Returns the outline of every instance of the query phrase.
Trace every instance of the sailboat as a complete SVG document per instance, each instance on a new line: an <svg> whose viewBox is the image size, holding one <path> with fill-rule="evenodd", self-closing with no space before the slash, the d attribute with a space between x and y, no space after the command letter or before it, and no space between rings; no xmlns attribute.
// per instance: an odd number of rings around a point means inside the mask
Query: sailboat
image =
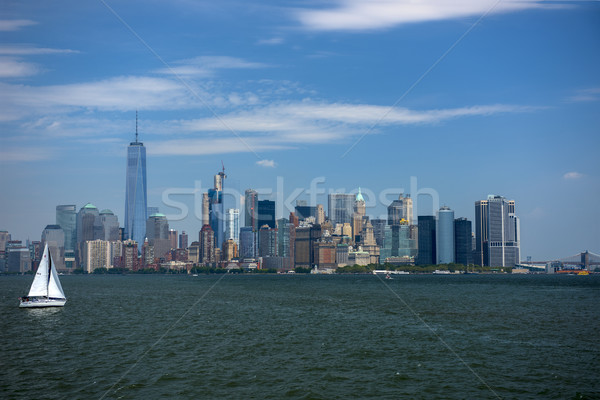
<svg viewBox="0 0 600 400"><path fill-rule="evenodd" d="M37 270L28 295L19 299L20 303L19 307L24 308L53 307L62 307L66 302L66 298L59 280L57 271L49 251L47 243L43 255Z"/></svg>

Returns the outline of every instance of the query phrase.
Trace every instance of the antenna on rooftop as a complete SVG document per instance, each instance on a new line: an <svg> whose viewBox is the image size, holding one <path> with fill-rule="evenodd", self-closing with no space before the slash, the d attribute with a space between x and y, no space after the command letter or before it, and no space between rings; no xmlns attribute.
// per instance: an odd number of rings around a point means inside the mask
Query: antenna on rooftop
<svg viewBox="0 0 600 400"><path fill-rule="evenodd" d="M138 140L138 112L136 109L136 132L135 130L136 137L135 141L137 144Z"/></svg>

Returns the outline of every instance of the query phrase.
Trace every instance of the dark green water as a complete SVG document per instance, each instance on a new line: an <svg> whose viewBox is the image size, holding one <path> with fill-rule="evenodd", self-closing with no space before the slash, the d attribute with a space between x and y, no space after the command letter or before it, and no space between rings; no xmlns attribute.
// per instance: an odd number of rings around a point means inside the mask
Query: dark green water
<svg viewBox="0 0 600 400"><path fill-rule="evenodd" d="M338 399L350 398L491 399L570 399L580 393L591 398L600 398L600 307L600 276L512 276L508 275L418 276L399 276L388 282L373 276L61 276L61 282L69 300L63 309L19 310L17 298L28 290L32 277L0 277L0 341L0 398L49 399L261 398Z"/></svg>

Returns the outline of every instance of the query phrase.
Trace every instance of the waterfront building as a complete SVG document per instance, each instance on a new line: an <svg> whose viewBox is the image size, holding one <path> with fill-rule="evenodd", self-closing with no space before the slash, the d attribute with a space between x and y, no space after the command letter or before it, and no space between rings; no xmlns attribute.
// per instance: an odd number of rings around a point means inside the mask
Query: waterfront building
<svg viewBox="0 0 600 400"><path fill-rule="evenodd" d="M52 259L54 262L57 271L65 271L65 235L63 229L58 225L47 225L42 233L41 242L42 250L47 244Z"/></svg>
<svg viewBox="0 0 600 400"><path fill-rule="evenodd" d="M23 246L16 246L7 248L6 271L10 273L18 273L22 274L32 270L32 262L30 252L28 248Z"/></svg>
<svg viewBox="0 0 600 400"><path fill-rule="evenodd" d="M436 221L434 216L418 216L418 248L417 265L431 265L435 264L437 259L436 252Z"/></svg>
<svg viewBox="0 0 600 400"><path fill-rule="evenodd" d="M223 261L229 261L233 259L238 257L238 246L236 242L231 238L230 238L225 241L223 245L222 258Z"/></svg>
<svg viewBox="0 0 600 400"><path fill-rule="evenodd" d="M468 265L473 264L472 230L472 222L465 218L458 218L454 220L454 227L455 247L454 251L455 255L455 261L457 264Z"/></svg>
<svg viewBox="0 0 600 400"><path fill-rule="evenodd" d="M259 200L257 206L258 211L257 215L258 221L258 226L260 230L263 225L267 225L274 230L276 228L275 215L275 202L268 200Z"/></svg>
<svg viewBox="0 0 600 400"><path fill-rule="evenodd" d="M475 262L478 265L497 267L512 267L520 262L520 229L519 220L515 213L515 204L514 200L506 200L503 196L491 195L485 200L480 200L475 202L475 233L476 237Z"/></svg>
<svg viewBox="0 0 600 400"><path fill-rule="evenodd" d="M139 258L138 256L139 252L138 248L138 244L135 240L128 239L123 242L122 247L122 261L121 266L126 269L135 271L139 269Z"/></svg>
<svg viewBox="0 0 600 400"><path fill-rule="evenodd" d="M90 273L99 268L113 268L113 263L111 246L111 242L99 239L86 241L83 248L83 270L88 273Z"/></svg>
<svg viewBox="0 0 600 400"><path fill-rule="evenodd" d="M328 207L329 219L333 226L337 224L352 224L352 215L354 211L354 204L356 196L352 194L334 193L328 194Z"/></svg>
<svg viewBox="0 0 600 400"><path fill-rule="evenodd" d="M333 269L337 267L336 262L336 245L326 235L321 238L314 243L314 255L315 259L314 262L318 267L320 269Z"/></svg>
<svg viewBox="0 0 600 400"><path fill-rule="evenodd" d="M278 257L277 235L278 231L276 228L272 228L266 224L265 224L260 227L259 232L259 236L258 257Z"/></svg>
<svg viewBox="0 0 600 400"><path fill-rule="evenodd" d="M146 233L149 244L154 247L154 256L158 258L162 258L171 250L171 241L169 237L169 226L165 214L158 213L150 216L147 221L146 229Z"/></svg>
<svg viewBox="0 0 600 400"><path fill-rule="evenodd" d="M454 263L454 252L455 248L454 233L454 211L446 206L444 206L439 209L436 222L436 248L437 264L445 264Z"/></svg>
<svg viewBox="0 0 600 400"><path fill-rule="evenodd" d="M194 264L198 264L200 261L200 249L201 245L199 241L193 241L189 246L187 249L188 251L188 260Z"/></svg>
<svg viewBox="0 0 600 400"><path fill-rule="evenodd" d="M136 132L135 141L128 146L127 157L126 184L125 207L124 239L128 240L130 239L142 244L146 236L147 205L147 189L146 166L146 149L142 143L138 141L137 118L136 112Z"/></svg>
<svg viewBox="0 0 600 400"><path fill-rule="evenodd" d="M348 265L349 261L348 262L349 252L349 245L344 243L340 243L336 245L336 266L339 267L343 267L347 265Z"/></svg>

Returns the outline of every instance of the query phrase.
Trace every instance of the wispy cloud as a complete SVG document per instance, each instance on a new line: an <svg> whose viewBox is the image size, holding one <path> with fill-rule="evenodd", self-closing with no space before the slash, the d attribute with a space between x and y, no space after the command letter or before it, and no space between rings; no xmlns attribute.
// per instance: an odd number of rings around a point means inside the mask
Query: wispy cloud
<svg viewBox="0 0 600 400"><path fill-rule="evenodd" d="M0 78L17 78L31 76L36 74L39 72L39 68L35 64L27 62L21 61L20 59L12 57L0 57Z"/></svg>
<svg viewBox="0 0 600 400"><path fill-rule="evenodd" d="M222 115L221 120L225 121L227 126L237 131L248 132L307 132L307 137L311 131L329 131L336 127L355 131L363 127L379 121L381 125L433 124L454 118L472 116L488 116L493 114L531 111L534 108L511 105L494 105L476 106L448 109L422 110L412 110L405 108L395 108L389 112L389 107L374 105L358 105L338 103L306 102L274 104L266 107L257 107L253 109ZM212 118L185 121L182 125L182 129L194 131L221 131L226 129L220 121Z"/></svg>
<svg viewBox="0 0 600 400"><path fill-rule="evenodd" d="M579 179L583 177L583 174L578 172L568 172L564 174L563 177L566 180L575 180Z"/></svg>
<svg viewBox="0 0 600 400"><path fill-rule="evenodd" d="M264 167L270 168L274 168L276 165L275 161L273 160L264 159L256 162L257 165Z"/></svg>
<svg viewBox="0 0 600 400"><path fill-rule="evenodd" d="M194 58L176 61L171 66L171 68L163 68L157 71L163 74L174 74L182 76L210 77L215 75L216 71L226 69L249 69L264 68L268 66L262 63L247 61L241 58L225 56L200 56Z"/></svg>
<svg viewBox="0 0 600 400"><path fill-rule="evenodd" d="M257 43L259 45L278 45L283 43L284 41L284 39L280 37L273 37L275 38L264 39L258 40Z"/></svg>
<svg viewBox="0 0 600 400"><path fill-rule="evenodd" d="M30 146L26 146L22 147L6 147L0 150L0 161L6 163L13 163L26 162L41 161L51 159L56 154L53 150L46 148L33 148Z"/></svg>
<svg viewBox="0 0 600 400"><path fill-rule="evenodd" d="M403 24L443 20L482 15L495 5L493 13L520 11L533 8L540 8L557 7L538 0L505 0L498 3L498 0L462 0L450 2L446 0L401 0L397 1L385 0L374 0L370 1L356 0L339 0L336 6L330 8L308 9L295 9L295 16L304 27L311 30L330 31L340 30L345 31L354 31L384 29Z"/></svg>
<svg viewBox="0 0 600 400"><path fill-rule="evenodd" d="M15 56L34 55L60 54L80 53L77 50L65 49L43 48L31 46L21 45L0 45L0 55L11 55Z"/></svg>
<svg viewBox="0 0 600 400"><path fill-rule="evenodd" d="M236 137L232 137L218 138L180 139L161 141L155 141L150 145L147 146L149 155L187 155L192 156L214 154L245 153L249 151L249 147L255 151L267 151L288 149L292 147L269 143L260 138L244 137L245 144Z"/></svg>
<svg viewBox="0 0 600 400"><path fill-rule="evenodd" d="M592 88L589 88L578 90L575 95L568 97L567 100L569 102L589 102L600 101L600 87L596 87Z"/></svg>
<svg viewBox="0 0 600 400"><path fill-rule="evenodd" d="M110 110L126 111L138 109L170 109L189 108L193 102L186 90L178 83L169 79L131 76L132 77L117 77L98 81L72 84L36 87L36 86L0 84L0 91L4 94L0 99L0 105L13 106L20 109L22 113L42 113L50 111L61 112L60 107L66 107L66 110L81 109Z"/></svg>
<svg viewBox="0 0 600 400"><path fill-rule="evenodd" d="M0 20L0 31L15 31L27 26L34 25L38 23L36 22L31 20L25 19L19 19L15 20Z"/></svg>

